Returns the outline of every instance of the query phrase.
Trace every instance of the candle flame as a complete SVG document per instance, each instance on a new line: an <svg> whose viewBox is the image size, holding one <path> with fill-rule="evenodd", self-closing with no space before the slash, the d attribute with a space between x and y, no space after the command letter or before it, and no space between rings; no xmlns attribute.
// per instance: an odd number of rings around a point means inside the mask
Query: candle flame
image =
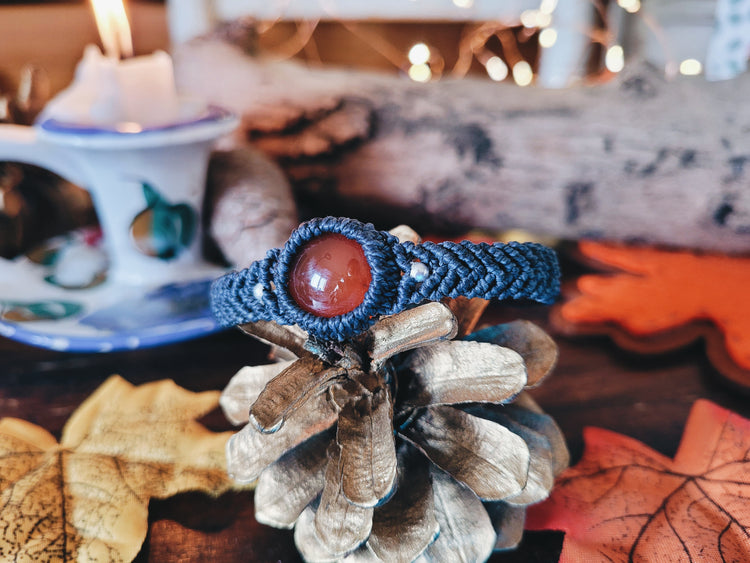
<svg viewBox="0 0 750 563"><path fill-rule="evenodd" d="M122 0L91 0L98 29L106 55L118 59L122 57L133 57L133 50L131 32L126 12Z"/></svg>

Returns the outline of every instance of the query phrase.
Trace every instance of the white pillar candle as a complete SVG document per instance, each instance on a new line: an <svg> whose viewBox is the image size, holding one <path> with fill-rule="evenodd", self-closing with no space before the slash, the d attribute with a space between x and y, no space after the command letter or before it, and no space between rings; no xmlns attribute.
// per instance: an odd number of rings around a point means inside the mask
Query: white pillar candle
<svg viewBox="0 0 750 563"><path fill-rule="evenodd" d="M77 67L72 84L50 101L41 116L40 120L53 119L77 126L86 126L116 128L131 131L174 123L179 119L179 100L175 88L172 58L161 50L150 55L121 60L104 56L95 45L88 45Z"/></svg>
<svg viewBox="0 0 750 563"><path fill-rule="evenodd" d="M125 121L146 125L157 125L167 123L174 123L178 118L178 100L175 86L174 71L171 57L165 51L157 51L148 56L142 56L123 60L116 67L117 82L121 99L121 105Z"/></svg>

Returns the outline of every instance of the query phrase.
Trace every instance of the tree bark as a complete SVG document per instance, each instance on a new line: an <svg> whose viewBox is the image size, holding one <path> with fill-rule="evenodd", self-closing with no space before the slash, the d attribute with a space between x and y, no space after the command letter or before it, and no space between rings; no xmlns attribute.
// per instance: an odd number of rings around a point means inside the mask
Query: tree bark
<svg viewBox="0 0 750 563"><path fill-rule="evenodd" d="M750 83L747 73L730 82L710 83L699 77L683 77L667 81L658 70L635 62L608 84L554 90L519 87L471 78L419 84L398 77L350 70L310 69L291 62L271 62L247 56L221 41L203 40L181 46L176 54L178 81L183 90L228 107L242 115L241 139L276 158L292 181L299 197L328 213L347 213L388 226L401 221L421 229L440 227L518 228L569 239L590 238L629 241L732 252L750 252L750 105L746 104Z"/></svg>

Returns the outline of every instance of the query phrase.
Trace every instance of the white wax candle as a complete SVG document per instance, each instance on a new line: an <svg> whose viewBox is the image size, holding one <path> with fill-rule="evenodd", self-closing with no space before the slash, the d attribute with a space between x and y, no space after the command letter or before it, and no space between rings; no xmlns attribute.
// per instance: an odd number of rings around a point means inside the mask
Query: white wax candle
<svg viewBox="0 0 750 563"><path fill-rule="evenodd" d="M175 123L179 118L180 105L174 82L174 75L171 57L163 51L158 51L150 55L132 58L121 61L103 55L96 46L88 45L76 69L75 77L71 85L50 101L41 116L41 120L53 118L73 125L121 128L132 130Z"/></svg>
<svg viewBox="0 0 750 563"><path fill-rule="evenodd" d="M126 121L133 122L143 125L153 125L176 122L179 108L174 78L174 71L171 57L165 51L156 51L151 55L132 58L121 61L117 66L117 80L121 98L121 104Z"/></svg>

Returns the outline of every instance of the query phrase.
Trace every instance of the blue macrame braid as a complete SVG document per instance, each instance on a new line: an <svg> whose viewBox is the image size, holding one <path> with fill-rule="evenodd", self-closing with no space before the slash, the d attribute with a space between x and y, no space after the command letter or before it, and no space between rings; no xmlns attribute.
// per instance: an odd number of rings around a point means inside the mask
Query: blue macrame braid
<svg viewBox="0 0 750 563"><path fill-rule="evenodd" d="M551 304L559 293L560 275L557 257L553 250L536 243L472 243L468 241L414 244L410 242L400 243L395 236L352 219L327 217L306 222L294 231L283 248L270 250L264 259L255 262L247 269L225 275L214 282L211 291L212 312L222 327L264 320L272 320L285 325L297 324L310 334L322 339L341 341L367 329L381 316L395 313L416 304L461 296L489 299L527 299ZM299 251L310 240L326 233L338 233L358 242L362 247L371 269L372 281L361 305L342 315L329 318L319 317L300 308L289 294L288 287L290 270Z"/></svg>

